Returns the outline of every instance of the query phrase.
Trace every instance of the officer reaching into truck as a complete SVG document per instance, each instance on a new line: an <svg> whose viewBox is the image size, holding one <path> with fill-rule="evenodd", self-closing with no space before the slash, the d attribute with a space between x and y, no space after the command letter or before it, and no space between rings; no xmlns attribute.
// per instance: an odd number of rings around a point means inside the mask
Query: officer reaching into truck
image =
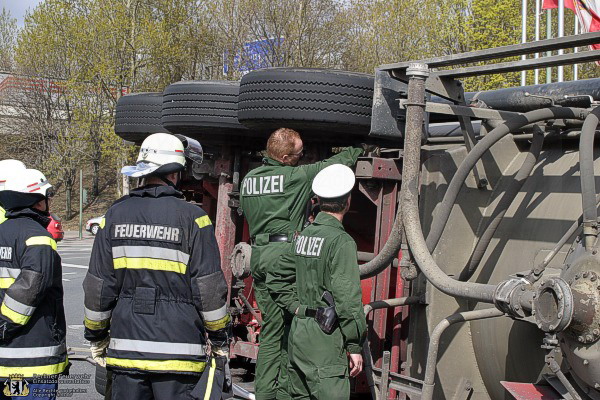
<svg viewBox="0 0 600 400"><path fill-rule="evenodd" d="M276 268L279 257L289 250L295 234L301 230L305 221L308 202L312 195L311 186L312 181L319 171L333 164L354 165L364 150L357 148L348 147L329 159L312 164L297 166L303 155L303 143L298 132L285 128L280 128L272 133L267 142L267 155L263 160L263 165L250 171L241 184L240 205L248 223L252 242L251 271L253 277L255 294L262 317L259 352L256 366L255 383L256 396L257 400L290 399L286 392L287 382L286 374L287 358L285 344L287 340L284 311L271 299L266 281L267 273Z"/></svg>
<svg viewBox="0 0 600 400"><path fill-rule="evenodd" d="M325 168L315 177L312 188L318 199L321 211L314 220L296 239L290 252L282 256L276 268L269 272L267 283L271 288L274 299L279 305L295 315L290 329L288 348L289 355L288 378L288 390L291 398L327 400L348 399L350 395L349 375L353 377L361 372L363 363L361 351L366 335L366 321L361 302L361 290L356 245L353 239L345 232L342 221L350 206L350 194L355 182L354 171L343 165L337 164Z"/></svg>
<svg viewBox="0 0 600 400"><path fill-rule="evenodd" d="M5 185L8 177L22 170L26 169L25 165L21 161L12 159L5 160L0 160L0 191L4 190ZM5 215L5 210L0 201L0 224L6 220Z"/></svg>
<svg viewBox="0 0 600 400"><path fill-rule="evenodd" d="M0 378L6 379L0 390L0 399L9 398L56 399L58 385L57 376L65 371L69 364L66 345L66 325L63 304L62 268L56 243L46 229L49 223L49 199L52 195L53 187L38 169L18 169L5 177L4 190L0 191L0 201L6 210L6 221L0 224Z"/></svg>
<svg viewBox="0 0 600 400"><path fill-rule="evenodd" d="M202 162L202 148L193 139L156 132L143 141L136 166L123 167L122 173L133 178L143 178L143 185L112 205L102 221L93 246L89 270L83 284L85 293L85 337L92 342L91 349L94 360L113 372L112 398L117 400L128 399L187 399L199 380L209 357L227 357L231 324L226 302L228 289L220 264L220 256L211 220L201 208L186 202L177 187L187 159L197 163ZM212 355L205 354L207 337L209 342Z"/></svg>

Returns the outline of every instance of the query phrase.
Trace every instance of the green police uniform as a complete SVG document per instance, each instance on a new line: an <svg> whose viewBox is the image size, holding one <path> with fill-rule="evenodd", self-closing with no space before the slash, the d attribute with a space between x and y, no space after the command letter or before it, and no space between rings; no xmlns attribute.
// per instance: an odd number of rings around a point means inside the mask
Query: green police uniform
<svg viewBox="0 0 600 400"><path fill-rule="evenodd" d="M291 248L290 242L295 234L301 230L306 218L307 203L312 195L311 184L316 174L329 165L335 164L354 165L363 150L358 148L347 148L336 155L326 160L312 164L294 167L285 165L270 158L265 158L263 165L249 172L242 182L240 200L240 205L249 224L250 235L253 239L251 262L251 270L254 281L254 291L263 319L260 336L260 346L256 369L255 387L257 400L270 399L288 399L286 377L287 356L283 345L287 340L285 329L283 310L273 302L266 285L267 273L275 267L279 258ZM279 239L287 237L286 241L274 242L275 235L279 235Z"/></svg>
<svg viewBox="0 0 600 400"><path fill-rule="evenodd" d="M357 248L354 241L345 231L341 222L331 215L321 211L312 225L306 228L296 240L291 251L280 259L279 266L269 273L267 282L272 289L273 297L278 304L292 313L299 310L293 320L289 334L288 353L289 358L288 375L288 393L292 399L315 399L324 400L349 399L350 387L348 376L348 354L360 354L366 335L366 319L362 308L360 279L357 258ZM319 307L328 305L321 299L324 291L329 291L334 297L339 324L332 334L325 334L307 310L314 310Z"/></svg>

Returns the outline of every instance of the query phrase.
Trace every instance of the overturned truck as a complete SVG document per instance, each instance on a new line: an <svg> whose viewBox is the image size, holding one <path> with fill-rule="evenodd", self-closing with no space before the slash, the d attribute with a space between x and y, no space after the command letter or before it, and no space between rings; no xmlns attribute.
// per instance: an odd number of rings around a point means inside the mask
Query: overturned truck
<svg viewBox="0 0 600 400"><path fill-rule="evenodd" d="M141 93L122 97L118 102L115 129L122 138L139 144L150 132L167 131L196 139L204 146L205 162L189 170L182 188L188 199L202 206L214 221L223 267L229 286L230 310L235 320L232 358L249 361L256 358L262 316L255 303L249 267L251 254L247 225L238 211L240 182L247 171L259 165L269 132L284 125L301 131L309 162L328 156L342 145L376 144L378 148L358 161L352 207L343 224L358 244L364 303L369 325L365 373L353 381L354 392L362 399L600 399L600 255L598 249L597 147L595 143L600 115L600 79L513 88L477 93L464 93L460 78L600 60L600 50L489 64L485 61L600 43L600 32L581 35L425 60L381 66L373 75L326 70L279 68L250 72L240 82L188 81L172 84L162 93Z"/></svg>

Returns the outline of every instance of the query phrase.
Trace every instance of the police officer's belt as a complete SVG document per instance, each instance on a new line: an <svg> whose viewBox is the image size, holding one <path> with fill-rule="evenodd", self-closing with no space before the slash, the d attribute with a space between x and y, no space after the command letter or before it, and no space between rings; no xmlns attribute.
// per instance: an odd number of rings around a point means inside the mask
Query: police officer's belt
<svg viewBox="0 0 600 400"><path fill-rule="evenodd" d="M269 234L268 238L268 242L289 242L289 238L288 235L284 234ZM251 239L251 244L255 244L256 242L256 238L254 237L252 238Z"/></svg>

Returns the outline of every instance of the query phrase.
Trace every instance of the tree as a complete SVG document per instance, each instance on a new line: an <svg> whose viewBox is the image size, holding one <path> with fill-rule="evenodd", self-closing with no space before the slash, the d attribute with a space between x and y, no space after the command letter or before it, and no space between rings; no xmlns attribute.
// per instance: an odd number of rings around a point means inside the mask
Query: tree
<svg viewBox="0 0 600 400"><path fill-rule="evenodd" d="M3 7L0 16L0 71L11 71L14 67L14 59L13 54L16 42L18 31L16 19L12 18L10 12Z"/></svg>

